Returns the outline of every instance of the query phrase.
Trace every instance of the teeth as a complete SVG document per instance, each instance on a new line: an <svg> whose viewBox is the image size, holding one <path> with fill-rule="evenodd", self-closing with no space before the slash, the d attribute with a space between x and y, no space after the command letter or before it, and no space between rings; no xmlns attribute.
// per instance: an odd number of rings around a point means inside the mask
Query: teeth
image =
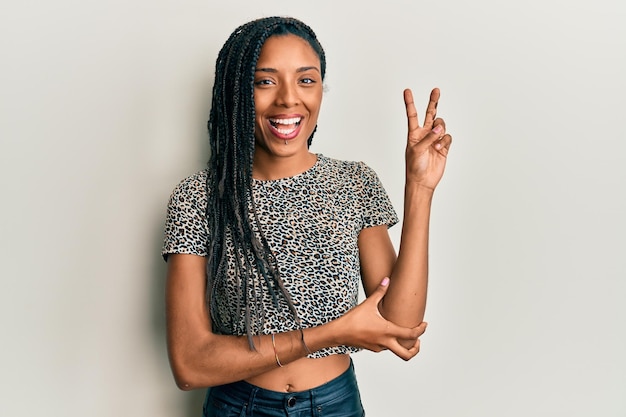
<svg viewBox="0 0 626 417"><path fill-rule="evenodd" d="M289 125L298 124L301 120L301 118L297 117L299 118L279 119L270 119L270 122L274 124Z"/></svg>
<svg viewBox="0 0 626 417"><path fill-rule="evenodd" d="M276 130L280 133L284 135L287 135L293 133L296 129L297 128L289 129L284 129L276 128Z"/></svg>

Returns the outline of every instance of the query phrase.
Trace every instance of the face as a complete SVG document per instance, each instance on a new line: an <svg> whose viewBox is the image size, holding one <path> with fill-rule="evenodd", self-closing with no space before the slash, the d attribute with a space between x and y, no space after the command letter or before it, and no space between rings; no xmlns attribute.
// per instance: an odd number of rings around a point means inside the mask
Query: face
<svg viewBox="0 0 626 417"><path fill-rule="evenodd" d="M277 156L308 155L307 141L316 126L322 99L323 89L319 57L306 40L292 34L270 36L262 47L255 72L254 83L255 121L255 135L256 143L255 154Z"/></svg>

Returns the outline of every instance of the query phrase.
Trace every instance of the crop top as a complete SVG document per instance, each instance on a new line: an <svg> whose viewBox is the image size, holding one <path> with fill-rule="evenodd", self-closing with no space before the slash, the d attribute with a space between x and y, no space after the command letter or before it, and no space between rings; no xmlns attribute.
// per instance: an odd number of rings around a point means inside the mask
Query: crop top
<svg viewBox="0 0 626 417"><path fill-rule="evenodd" d="M360 265L357 241L360 231L364 228L380 225L392 226L399 221L388 196L375 172L363 162L340 161L317 154L317 162L310 169L293 177L265 181L253 179L253 195L260 226L277 261L279 273L296 309L303 328L317 326L338 318L357 304L360 275ZM167 261L167 254L179 253L206 256L210 232L206 216L207 195L206 186L207 170L202 170L186 178L177 185L170 198L166 217L164 243L162 254ZM258 291L262 297L264 322L254 333L269 334L299 329L297 324L285 304L276 308L263 279L256 279L252 291ZM216 289L216 303L222 317L230 317L229 322L219 323L227 334L245 335L243 307L237 317L238 298L235 279L229 275L225 285ZM337 346L322 349L309 355L313 359L333 354L357 352L357 347ZM234 250L226 238L228 269L234 268Z"/></svg>

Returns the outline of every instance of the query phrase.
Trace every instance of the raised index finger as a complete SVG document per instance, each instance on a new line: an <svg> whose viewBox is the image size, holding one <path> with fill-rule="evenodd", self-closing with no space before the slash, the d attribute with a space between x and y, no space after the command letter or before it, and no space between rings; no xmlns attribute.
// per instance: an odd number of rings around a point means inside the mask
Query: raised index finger
<svg viewBox="0 0 626 417"><path fill-rule="evenodd" d="M408 130L411 131L419 128L419 124L417 112L414 102L412 93L410 89L404 89L404 100L406 108L406 112L408 125Z"/></svg>
<svg viewBox="0 0 626 417"><path fill-rule="evenodd" d="M428 129L432 129L434 121L436 118L437 109L438 101L440 97L440 91L438 88L434 88L431 92L429 102L426 110L426 114L424 122L424 128Z"/></svg>

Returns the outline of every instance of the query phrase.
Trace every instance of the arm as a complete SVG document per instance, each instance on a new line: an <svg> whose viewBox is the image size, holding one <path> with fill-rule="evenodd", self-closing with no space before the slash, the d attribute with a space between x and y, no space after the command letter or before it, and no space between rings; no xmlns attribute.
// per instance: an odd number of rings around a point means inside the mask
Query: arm
<svg viewBox="0 0 626 417"><path fill-rule="evenodd" d="M404 97L408 122L408 135L406 153L406 177L404 201L404 213L400 246L397 259L385 225L364 229L359 236L359 246L364 286L367 295L375 286L376 280L383 276L391 277L389 288L379 307L382 315L387 319L402 326L415 326L423 321L426 303L428 276L428 247L430 212L433 193L443 174L446 159L451 142L451 136L445 133L445 122L441 119L436 119L436 109L439 98L439 89L434 89L431 94L423 127L419 125L411 90L405 90Z"/></svg>
<svg viewBox="0 0 626 417"><path fill-rule="evenodd" d="M177 385L184 390L217 385L249 378L276 368L277 364L270 335L255 337L256 351L250 350L246 336L225 336L212 333L210 317L205 304L205 274L206 258L195 255L171 254L168 259L168 272L166 294L167 342L170 363ZM378 313L377 305L388 288L384 280L368 299L340 318L321 326L304 330L304 336L309 349L313 351L326 347L340 345L356 346L375 351L389 349L406 361L417 354L418 346L412 345L406 348L397 343L397 339L417 339L423 332L426 326L419 326L411 329L401 327L387 321ZM283 365L305 357L307 353L301 341L299 330L275 335L277 353Z"/></svg>

